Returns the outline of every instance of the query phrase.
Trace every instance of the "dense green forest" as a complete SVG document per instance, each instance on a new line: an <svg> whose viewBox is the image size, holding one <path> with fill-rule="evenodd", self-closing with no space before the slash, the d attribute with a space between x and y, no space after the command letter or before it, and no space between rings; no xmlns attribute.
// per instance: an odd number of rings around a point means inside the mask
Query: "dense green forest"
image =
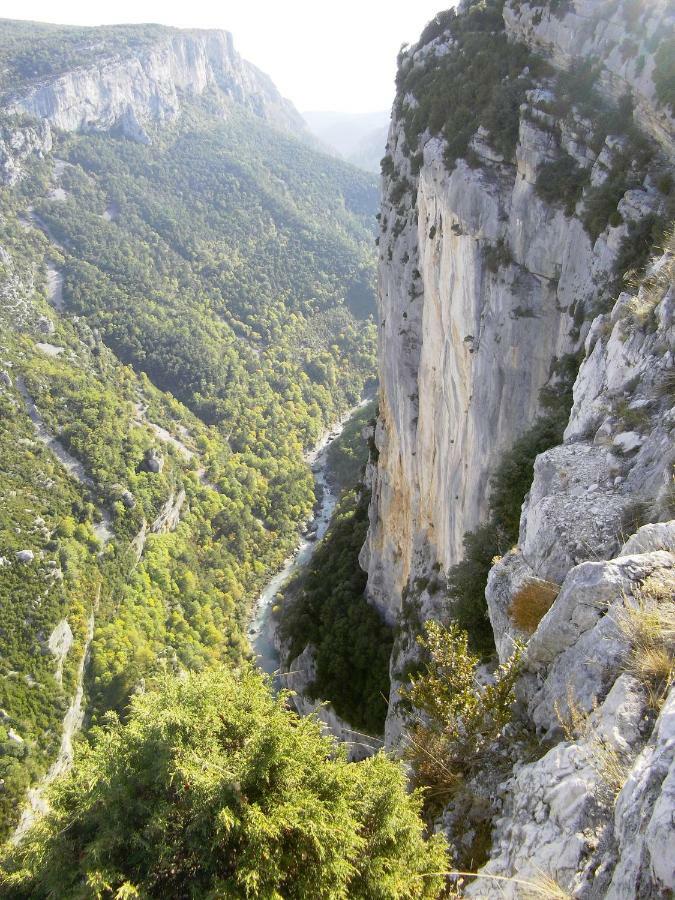
<svg viewBox="0 0 675 900"><path fill-rule="evenodd" d="M58 753L63 716L74 692L92 610L97 614L86 674L86 723L101 721L109 709L124 717L131 694L158 671L203 670L219 663L239 664L250 654L245 634L251 600L288 553L315 500L311 473L302 456L324 429L374 385L375 359L373 225L376 197L374 180L233 108L226 121L211 110L212 97L185 108L180 121L152 133L152 147L105 135L56 135L53 155L28 162L24 179L0 190L0 439L4 462L0 480L0 828L5 834L17 820L22 796ZM3 32L2 53L16 65L60 65L50 29L35 29L26 44L18 28ZM54 645L58 626L71 634L65 650ZM134 40L151 39L141 28Z"/></svg>
<svg viewBox="0 0 675 900"><path fill-rule="evenodd" d="M315 650L316 678L307 691L311 698L329 700L338 714L356 728L375 735L383 733L389 690L389 664L393 643L393 632L365 597L366 575L359 566L358 557L366 537L370 495L358 486L344 492L334 514L329 530L306 569L301 571L285 586L280 611L279 631L287 649L288 665L310 643Z"/></svg>

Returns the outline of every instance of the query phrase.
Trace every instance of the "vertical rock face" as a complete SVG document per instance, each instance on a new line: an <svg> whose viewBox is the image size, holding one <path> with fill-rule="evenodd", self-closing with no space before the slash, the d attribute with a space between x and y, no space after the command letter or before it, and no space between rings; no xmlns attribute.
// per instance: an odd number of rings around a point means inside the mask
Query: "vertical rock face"
<svg viewBox="0 0 675 900"><path fill-rule="evenodd" d="M33 154L37 154L41 157L52 150L52 138L51 129L48 122L35 123L28 126L10 118L5 121L0 121L0 183L13 184L21 177L23 161Z"/></svg>
<svg viewBox="0 0 675 900"><path fill-rule="evenodd" d="M506 780L497 757L486 760L479 784L464 785L490 807L491 847L487 864L465 893L476 897L522 896L521 886L488 877L537 883L545 875L576 898L668 897L675 887L673 805L673 698L670 678L648 673L632 622L646 609L671 619L675 594L674 411L673 247L669 244L638 285L621 294L620 276L641 241L649 247L653 220L673 216L667 198L675 158L671 116L658 91L659 43L673 20L667 4L561 2L532 4L510 0L479 7L501 12L509 42L521 41L553 63L553 74L522 72L529 80L520 104L514 155L498 153L496 135L478 126L462 158L446 152L455 134L442 131L436 111L448 109L413 88L447 86L442 77L424 80L424 71L454 53L461 81L462 19L479 6L465 1L457 18L441 15L419 44L402 54L400 88L384 164L380 246L380 415L376 430L377 466L371 473L370 531L360 559L368 572L368 597L401 631L391 664L392 692L386 737L390 746L400 741L402 724L397 706L399 678L416 651L407 633L441 609L429 582L463 559L462 535L487 520L489 480L501 456L539 415L539 389L555 387L553 362L571 351L581 356L571 415L561 444L537 456L531 488L523 503L518 544L491 568L485 596L500 660L510 657L516 638L526 643L516 714L518 726L547 741L535 762L512 743ZM595 83L607 102L633 92L633 116L600 140L583 102L564 107L562 69L584 70L584 62L599 66ZM535 624L516 613L525 586L547 588L547 599ZM652 149L650 165L641 169L636 160L635 127ZM672 622L653 631L654 647L661 641L672 664ZM457 84L457 103L484 90L481 73L474 84ZM411 147L411 112L432 109ZM462 828L451 805L439 822L455 837ZM560 172L575 172L582 185L551 183ZM632 174L625 182L617 178L619 156Z"/></svg>
<svg viewBox="0 0 675 900"><path fill-rule="evenodd" d="M675 26L675 12L669 0L651 0L646 4L630 3L617 4L611 0L577 0L573 3L560 3L554 11L539 3L526 3L509 0L504 7L504 19L507 31L515 40L521 40L542 51L558 66L569 69L581 58L603 61L598 73L607 91L617 99L629 92L635 103L638 116L644 128L670 152L672 145L674 125L672 112L666 104L660 103L657 90L659 59L653 48L665 37L672 37ZM663 63L668 47L664 47Z"/></svg>
<svg viewBox="0 0 675 900"><path fill-rule="evenodd" d="M594 240L581 222L581 204L571 211L542 200L534 186L544 166L570 157L586 172L590 185L602 184L621 141L609 135L601 149L594 145L593 124L577 113L573 128L563 127L556 133L550 109L555 98L549 83L528 91L521 109L518 139L513 161L506 160L490 146L487 132L480 127L470 144L471 165L461 158L449 172L441 139L421 134L417 175L401 118L393 117L387 151L390 164L384 177L380 243L379 308L380 418L376 434L379 462L374 485L370 532L362 556L370 598L391 621L400 610L402 589L438 562L444 570L461 560L463 533L476 527L486 513L489 476L500 456L537 416L539 390L550 380L552 362L579 347L583 334L582 315L608 296L621 246L633 225L657 210L663 200L648 180L624 196L622 217ZM404 60L415 69L431 55L443 58L453 41L447 34L409 50ZM504 11L512 35L524 36L524 4L519 14ZM417 97L402 97L403 108L417 105Z"/></svg>
<svg viewBox="0 0 675 900"><path fill-rule="evenodd" d="M675 258L668 250L653 267L637 293L621 295L611 312L594 320L586 342L586 355L574 388L574 406L563 444L537 458L532 489L523 507L519 546L491 569L487 590L488 607L500 658L509 657L515 637L527 641L524 670L517 692L531 724L559 743L538 761L519 766L501 788L491 858L482 873L534 879L542 870L577 897L627 898L665 896L675 888L675 830L664 810L673 808L675 759L673 708L675 693L667 681L657 689L647 661L654 648L644 636L640 644L626 622L646 608L662 610L662 632L651 632L653 643L673 641L671 616L675 599L675 509L672 478L675 461L673 385L675 366ZM561 580L560 593L531 635L518 629L510 612L524 580L543 577ZM574 565L576 547L596 547L596 560ZM621 546L617 542L617 520L629 534L642 520L649 521ZM505 896L489 883L473 896Z"/></svg>

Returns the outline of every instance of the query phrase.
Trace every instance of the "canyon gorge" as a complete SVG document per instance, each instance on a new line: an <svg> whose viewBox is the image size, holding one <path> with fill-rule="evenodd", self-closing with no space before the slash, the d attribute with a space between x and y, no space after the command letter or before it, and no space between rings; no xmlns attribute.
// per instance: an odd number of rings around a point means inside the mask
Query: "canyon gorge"
<svg viewBox="0 0 675 900"><path fill-rule="evenodd" d="M674 10L666 0L460 0L399 51L396 91L378 190L371 175L324 154L269 78L239 56L230 33L142 25L79 30L2 20L0 92L0 444L5 462L1 490L0 824L9 843L0 870L0 896L166 896L667 898L675 891L675 477ZM273 679L256 681L255 659Z"/></svg>

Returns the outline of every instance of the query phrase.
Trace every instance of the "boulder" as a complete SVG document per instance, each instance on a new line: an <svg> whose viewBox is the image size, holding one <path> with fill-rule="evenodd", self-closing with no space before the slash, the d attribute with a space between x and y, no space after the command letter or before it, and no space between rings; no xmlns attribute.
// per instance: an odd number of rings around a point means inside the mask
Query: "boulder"
<svg viewBox="0 0 675 900"><path fill-rule="evenodd" d="M33 551L26 549L15 552L15 556L18 562L25 564L31 563L34 559L34 555Z"/></svg>
<svg viewBox="0 0 675 900"><path fill-rule="evenodd" d="M54 324L52 320L45 315L39 317L36 323L36 329L40 334L50 335L54 333L56 329Z"/></svg>
<svg viewBox="0 0 675 900"><path fill-rule="evenodd" d="M146 466L149 471L155 473L161 473L164 466L164 459L161 453L153 448L146 453Z"/></svg>

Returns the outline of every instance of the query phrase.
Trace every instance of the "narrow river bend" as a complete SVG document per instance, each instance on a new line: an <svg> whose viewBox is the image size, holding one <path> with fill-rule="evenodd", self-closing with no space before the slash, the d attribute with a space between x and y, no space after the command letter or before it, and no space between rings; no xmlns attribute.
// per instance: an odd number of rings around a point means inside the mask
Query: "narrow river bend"
<svg viewBox="0 0 675 900"><path fill-rule="evenodd" d="M249 641L259 668L274 678L274 683L278 688L278 672L280 661L274 639L274 624L271 612L275 596L290 577L309 563L318 543L325 535L339 498L329 484L328 448L341 434L348 423L373 397L367 397L354 407L337 423L327 430L311 451L305 457L312 469L319 500L313 516L307 524L307 531L301 539L295 552L287 559L282 568L269 582L256 602L248 633Z"/></svg>

